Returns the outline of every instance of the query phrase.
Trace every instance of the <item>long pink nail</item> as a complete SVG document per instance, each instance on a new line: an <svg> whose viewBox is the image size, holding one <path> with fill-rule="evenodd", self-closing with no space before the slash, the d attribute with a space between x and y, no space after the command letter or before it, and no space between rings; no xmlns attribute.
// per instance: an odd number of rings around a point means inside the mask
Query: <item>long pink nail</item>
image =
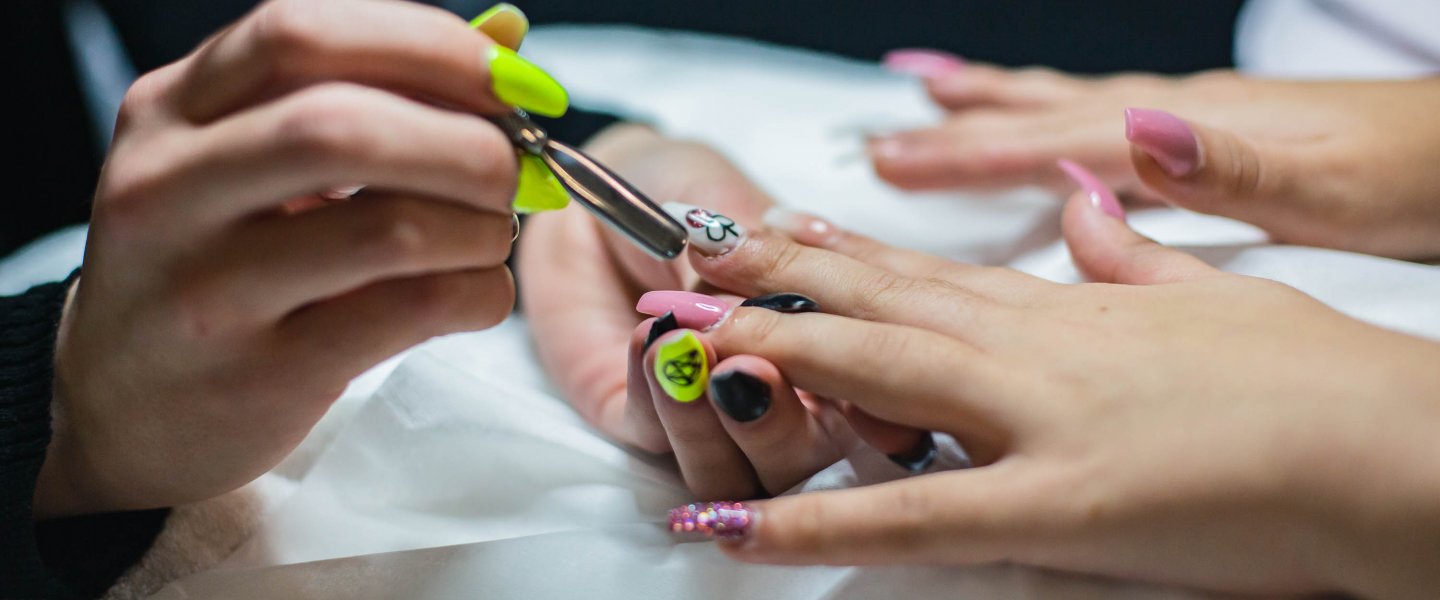
<svg viewBox="0 0 1440 600"><path fill-rule="evenodd" d="M940 50L911 48L893 50L885 54L881 64L890 71L918 76L924 78L937 78L960 72L965 69L965 61L960 57Z"/></svg>
<svg viewBox="0 0 1440 600"><path fill-rule="evenodd" d="M658 317L672 311L680 327L690 329L705 330L721 320L730 310L729 304L711 296L691 292L677 291L651 291L641 297L636 306L637 312Z"/></svg>
<svg viewBox="0 0 1440 600"><path fill-rule="evenodd" d="M1187 123L1170 113L1158 110L1128 107L1125 111L1126 138L1154 160L1172 177L1183 177L1192 173L1200 167L1201 155L1198 139Z"/></svg>
<svg viewBox="0 0 1440 600"><path fill-rule="evenodd" d="M697 533L709 537L725 539L735 539L744 537L755 520L756 512L751 506L738 502L710 502L689 504L669 510L669 524L673 533Z"/></svg>
<svg viewBox="0 0 1440 600"><path fill-rule="evenodd" d="M1061 159L1056 163L1072 180L1076 182L1089 197L1091 204L1112 217L1121 220L1125 220L1125 212L1112 190L1090 171L1082 166L1067 159Z"/></svg>

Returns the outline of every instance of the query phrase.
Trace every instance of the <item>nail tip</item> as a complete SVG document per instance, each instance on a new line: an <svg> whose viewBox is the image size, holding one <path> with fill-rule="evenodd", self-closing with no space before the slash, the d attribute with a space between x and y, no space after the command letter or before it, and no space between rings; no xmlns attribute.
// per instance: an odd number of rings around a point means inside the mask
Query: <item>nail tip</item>
<svg viewBox="0 0 1440 600"><path fill-rule="evenodd" d="M753 507L743 502L723 501L692 503L670 509L667 514L669 527L672 533L684 535L689 534L697 534L713 539L738 539L747 535L758 514Z"/></svg>
<svg viewBox="0 0 1440 600"><path fill-rule="evenodd" d="M768 383L758 377L742 371L729 371L711 375L708 387L711 399L722 412L737 422L746 423L757 420L766 414L772 403L772 391Z"/></svg>

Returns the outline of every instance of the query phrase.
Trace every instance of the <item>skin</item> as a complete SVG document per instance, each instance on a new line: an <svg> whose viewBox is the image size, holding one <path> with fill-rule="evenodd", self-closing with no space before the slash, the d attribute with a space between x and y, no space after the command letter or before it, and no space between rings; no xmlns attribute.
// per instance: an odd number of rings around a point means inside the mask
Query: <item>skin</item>
<svg viewBox="0 0 1440 600"><path fill-rule="evenodd" d="M1335 248L1405 259L1440 258L1440 239L1430 233L1440 227L1440 205L1432 191L1440 188L1440 144L1440 121L1432 109L1440 100L1440 78L1403 82L1286 82L1251 79L1226 70L1183 77L1140 75L1082 78L1043 69L1008 70L972 64L960 72L925 81L929 94L950 115L936 127L877 137L868 145L876 174L898 187L915 190L953 188L992 189L1032 183L1063 190L1064 182L1052 165L1064 157L1085 164L1124 196L1240 219L1265 229L1278 242ZM1161 109L1187 120L1201 138L1204 164L1200 172L1181 178L1170 177L1144 154L1135 157L1123 136L1123 110L1128 107Z"/></svg>
<svg viewBox="0 0 1440 600"><path fill-rule="evenodd" d="M1007 269L972 266L900 250L852 235L840 235L829 250L802 246L778 234L760 233L723 257L697 257L691 262L708 282L746 294L792 291L815 297L829 314L787 315L744 307L704 335L716 355L743 354L765 358L793 385L822 395L843 393L852 403L885 420L950 433L976 458L978 468L933 474L876 486L755 502L760 518L744 539L724 544L726 552L743 561L795 564L971 564L1004 562L1237 592L1296 593L1340 591L1385 598L1428 598L1440 583L1433 566L1440 558L1440 448L1432 442L1440 431L1440 345L1352 320L1300 292L1276 282L1220 272L1192 257L1154 244L1077 195L1067 204L1062 225L1076 262L1095 283L1062 286Z"/></svg>
<svg viewBox="0 0 1440 600"><path fill-rule="evenodd" d="M491 41L445 11L406 3L329 0L267 2L178 62L140 78L124 100L114 143L97 192L83 274L66 305L57 341L54 434L36 491L35 515L45 517L174 505L220 495L267 471L297 445L353 377L384 358L435 335L487 328L506 318L514 301L513 281L504 263L510 252L516 167L513 149L496 128L477 115L507 110L492 96L483 56ZM350 200L324 200L320 193L357 182L370 185ZM456 111L412 100L425 97Z"/></svg>

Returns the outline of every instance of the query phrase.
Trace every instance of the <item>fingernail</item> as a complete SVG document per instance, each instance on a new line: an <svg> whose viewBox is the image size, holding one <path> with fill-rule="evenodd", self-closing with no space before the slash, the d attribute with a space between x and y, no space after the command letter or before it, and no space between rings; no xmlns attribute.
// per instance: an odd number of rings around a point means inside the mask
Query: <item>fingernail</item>
<svg viewBox="0 0 1440 600"><path fill-rule="evenodd" d="M697 533L711 538L732 539L745 537L759 514L751 506L740 502L708 502L690 504L671 509L669 513L669 523L672 532L682 534Z"/></svg>
<svg viewBox="0 0 1440 600"><path fill-rule="evenodd" d="M672 312L680 325L684 328L702 330L707 329L721 320L730 310L730 305L722 300L707 295L690 292L676 291L652 291L641 296L635 309L642 314L659 317Z"/></svg>
<svg viewBox="0 0 1440 600"><path fill-rule="evenodd" d="M492 44L489 49L488 61L494 93L502 102L519 107L529 112L546 116L557 117L563 115L568 107L568 94L553 77L514 51L499 44Z"/></svg>
<svg viewBox="0 0 1440 600"><path fill-rule="evenodd" d="M1189 125L1181 119L1165 111L1128 107L1125 111L1126 137L1129 141L1154 160L1172 177L1183 177L1196 171L1200 167L1201 155L1198 139Z"/></svg>
<svg viewBox="0 0 1440 600"><path fill-rule="evenodd" d="M1082 166L1067 159L1060 159L1057 164L1088 196L1091 204L1113 218L1125 221L1125 212L1112 190L1091 172Z"/></svg>
<svg viewBox="0 0 1440 600"><path fill-rule="evenodd" d="M803 313L816 312L820 310L818 303L809 297L796 293L776 293L748 299L741 303L741 307L752 307L765 309L783 313Z"/></svg>
<svg viewBox="0 0 1440 600"><path fill-rule="evenodd" d="M703 346L693 331L686 331L658 345L655 364L655 376L663 391L678 403L689 403L695 401L704 393L708 376L708 360Z"/></svg>
<svg viewBox="0 0 1440 600"><path fill-rule="evenodd" d="M523 153L519 158L519 171L516 196L513 203L513 208L517 213L526 214L562 209L567 206L571 196L540 157Z"/></svg>
<svg viewBox="0 0 1440 600"><path fill-rule="evenodd" d="M470 26L483 32L494 41L512 49L518 49L529 28L529 21L525 14L517 7L508 3L500 3L490 8L471 20Z"/></svg>
<svg viewBox="0 0 1440 600"><path fill-rule="evenodd" d="M834 243L842 235L842 231L831 222L816 216L779 207L773 207L763 216L762 221L766 226L785 233L797 242L808 246L824 248Z"/></svg>
<svg viewBox="0 0 1440 600"><path fill-rule="evenodd" d="M909 151L906 143L903 138L892 135L869 136L866 140L866 150L872 161L893 161L902 160Z"/></svg>
<svg viewBox="0 0 1440 600"><path fill-rule="evenodd" d="M965 61L960 57L947 52L930 49L911 48L893 50L886 53L882 60L882 65L890 71L918 76L924 78L936 78L960 72L965 69Z"/></svg>
<svg viewBox="0 0 1440 600"><path fill-rule="evenodd" d="M688 232L691 245L704 254L711 256L720 256L728 253L743 242L748 231L728 217L705 209L677 202L667 202L662 206L671 216L682 223Z"/></svg>
<svg viewBox="0 0 1440 600"><path fill-rule="evenodd" d="M678 329L679 325L675 317L673 312L667 312L655 321L654 321L645 341L642 347L643 351L647 351L654 343L657 340L666 333Z"/></svg>
<svg viewBox="0 0 1440 600"><path fill-rule="evenodd" d="M732 371L713 375L710 379L709 388L711 400L726 414L739 423L749 422L760 418L766 413L771 405L771 388L766 382L755 376L739 371Z"/></svg>
<svg viewBox="0 0 1440 600"><path fill-rule="evenodd" d="M921 438L913 448L904 452L888 455L890 460L911 473L920 473L932 465L938 453L932 432L923 432Z"/></svg>

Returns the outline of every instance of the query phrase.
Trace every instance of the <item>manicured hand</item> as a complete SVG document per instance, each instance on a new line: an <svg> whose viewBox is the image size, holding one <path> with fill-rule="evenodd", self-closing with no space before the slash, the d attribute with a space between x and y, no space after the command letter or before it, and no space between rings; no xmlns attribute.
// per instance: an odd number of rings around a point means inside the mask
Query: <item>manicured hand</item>
<svg viewBox="0 0 1440 600"><path fill-rule="evenodd" d="M385 358L435 335L490 327L509 315L515 291L508 270L516 180L515 152L499 130L475 113L497 114L516 103L543 113L564 110L564 92L540 70L441 10L397 1L281 0L266 3L182 60L139 79L125 99L97 195L82 277L66 309L58 338L55 432L37 490L36 514L41 517L173 505L220 495L267 471L299 443L352 377ZM348 201L325 198L359 182L369 187Z"/></svg>
<svg viewBox="0 0 1440 600"><path fill-rule="evenodd" d="M671 513L674 528L722 536L726 552L741 560L793 564L970 564L1004 562L1240 592L1345 591L1381 597L1427 598L1440 584L1433 567L1440 559L1440 449L1433 442L1440 430L1440 345L1360 323L1281 283L1219 272L1189 255L1165 248L1130 231L1112 193L1093 185L1067 203L1062 224L1077 264L1095 283L1062 286L1007 269L966 265L896 249L845 232L829 235L819 250L761 231L724 256L696 258L696 269L707 281L746 295L795 290L815 299L827 312L791 315L742 307L701 337L715 353L760 356L791 384L822 396L841 396L882 419L953 434L980 466L863 488L740 504L690 505Z"/></svg>

